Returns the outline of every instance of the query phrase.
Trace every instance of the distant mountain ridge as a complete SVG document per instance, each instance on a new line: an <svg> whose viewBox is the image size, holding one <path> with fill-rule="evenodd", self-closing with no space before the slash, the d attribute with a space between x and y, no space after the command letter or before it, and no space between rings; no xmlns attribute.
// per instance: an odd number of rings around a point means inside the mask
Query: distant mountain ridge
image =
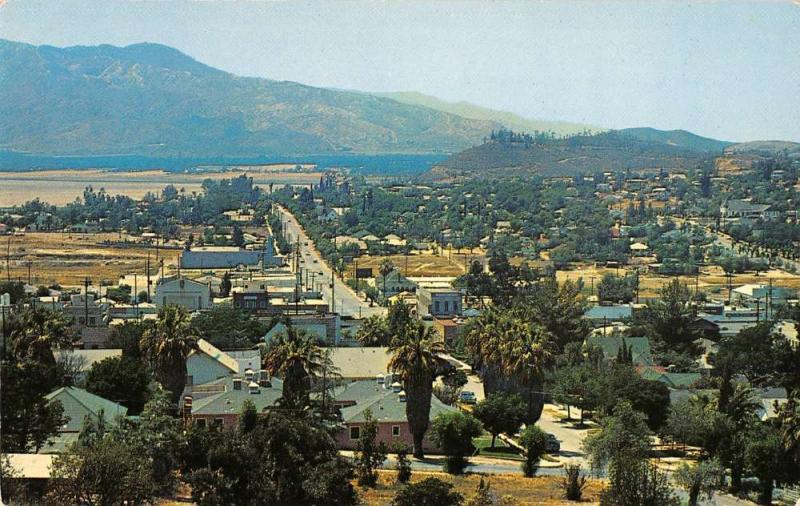
<svg viewBox="0 0 800 506"><path fill-rule="evenodd" d="M278 154L371 153L445 153L458 151L477 143L493 129L501 127L497 122L471 119L419 106L361 93L336 91L290 82L241 77L204 65L175 49L157 44L145 43L122 47L106 45L59 48L0 40L0 149L50 155L132 155L167 156L208 155L253 156Z"/></svg>
<svg viewBox="0 0 800 506"><path fill-rule="evenodd" d="M588 130L596 132L602 132L608 130L601 127L569 122L531 119L506 111L501 111L475 105L465 101L449 102L436 97L413 91L404 91L401 92L373 93L374 95L389 98L407 104L418 105L472 119L492 121L501 124L507 128L517 131L522 131L532 133L536 131L551 131L560 135L581 133Z"/></svg>
<svg viewBox="0 0 800 506"><path fill-rule="evenodd" d="M644 141L661 144L665 144L693 151L721 152L726 148L734 143L703 137L685 130L672 130L666 131L648 127L642 127L638 128L628 128L619 130L622 134Z"/></svg>

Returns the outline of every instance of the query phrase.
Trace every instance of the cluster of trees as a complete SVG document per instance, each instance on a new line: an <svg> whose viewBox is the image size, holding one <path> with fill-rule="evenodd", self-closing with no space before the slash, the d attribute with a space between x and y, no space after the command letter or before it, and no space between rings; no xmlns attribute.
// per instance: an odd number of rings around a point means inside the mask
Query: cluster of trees
<svg viewBox="0 0 800 506"><path fill-rule="evenodd" d="M81 199L61 207L51 205L35 200L14 208L8 215L0 216L0 223L23 228L38 221L47 229L57 230L88 222L101 222L106 230L125 230L135 233L146 227L166 237L178 237L178 224L193 225L208 224L231 225L224 211L242 208L245 204L256 205L262 195L261 190L253 186L253 179L243 174L231 179L205 179L202 184L202 192L189 194L171 185L166 186L159 195L147 193L140 202L129 197L120 195L112 196L103 189L86 188ZM141 211L146 205L146 213Z"/></svg>
<svg viewBox="0 0 800 506"><path fill-rule="evenodd" d="M645 415L649 427L654 430L659 429L666 420L670 403L669 390L666 385L660 382L643 379L635 370L630 360L630 353L621 348L617 360L610 363L604 360L602 351L596 348L581 349L579 343L571 343L562 355L558 358L559 366L550 379L554 399L568 407L568 417L571 417L570 406L580 408L580 423L583 424L585 412L596 414L598 418L610 415L620 401L627 401L635 409Z"/></svg>

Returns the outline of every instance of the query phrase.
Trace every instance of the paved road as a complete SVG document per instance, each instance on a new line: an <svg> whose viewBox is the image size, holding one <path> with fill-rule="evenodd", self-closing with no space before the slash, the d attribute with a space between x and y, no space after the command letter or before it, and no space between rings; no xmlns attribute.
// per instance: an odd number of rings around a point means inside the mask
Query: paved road
<svg viewBox="0 0 800 506"><path fill-rule="evenodd" d="M301 259L300 267L304 270L303 279L305 283L305 269L309 269L309 286L313 280L314 288L320 291L324 300L330 305L333 299L333 310L344 316L351 316L357 318L364 318L374 315L382 315L386 313L386 309L379 306L370 307L369 303L362 299L338 277L334 277L334 287L331 291L331 268L316 249L314 245L291 212L281 206L278 206L289 242L295 243L299 236ZM316 273L312 277L311 273Z"/></svg>
<svg viewBox="0 0 800 506"><path fill-rule="evenodd" d="M582 448L583 441L588 434L588 429L577 429L573 428L571 423L565 423L560 420L567 415L560 410L559 406L551 404L545 404L542 415L537 424L541 429L554 435L560 441L561 445L560 450L557 456L563 463L578 463L586 469L590 467ZM575 417L579 416L579 410L573 407L571 415Z"/></svg>

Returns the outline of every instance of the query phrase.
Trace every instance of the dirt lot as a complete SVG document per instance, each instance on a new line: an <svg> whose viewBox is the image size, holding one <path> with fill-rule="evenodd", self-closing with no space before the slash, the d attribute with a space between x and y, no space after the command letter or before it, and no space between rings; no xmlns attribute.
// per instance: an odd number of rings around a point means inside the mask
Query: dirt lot
<svg viewBox="0 0 800 506"><path fill-rule="evenodd" d="M500 496L510 495L519 506L540 505L560 505L577 504L561 498L562 492L560 486L562 478L558 476L544 476L527 479L521 476L511 475L492 475L485 478L494 492ZM368 490L358 489L361 498L364 504L375 506L389 505L398 488L395 482L395 471L381 471L379 483L377 488ZM455 490L463 495L467 499L473 495L481 478L480 475L473 474L462 476L453 476L442 473L432 473L414 472L412 476L412 482L420 481L428 477L433 476L451 483L455 486ZM599 499L599 494L603 484L596 480L590 480L584 492L584 500L581 504L596 504Z"/></svg>
<svg viewBox="0 0 800 506"><path fill-rule="evenodd" d="M679 276L680 281L694 290L695 286L702 292L711 293L727 293L728 280L719 266L706 266L701 269L699 277L691 276ZM560 283L568 280L577 281L578 277L583 279L586 296L591 293L593 283L596 291L597 285L606 273L622 275L633 270L623 268L617 269L588 266L579 266L572 270L557 272L557 278ZM754 272L734 275L731 282L734 287L744 284L758 283L767 284L771 278L776 286L800 289L800 276L777 270L772 270L765 273L761 272L756 276ZM645 298L655 297L659 288L674 278L670 276L661 276L649 273L642 273L640 277L640 297Z"/></svg>
<svg viewBox="0 0 800 506"><path fill-rule="evenodd" d="M0 237L0 280L7 277L5 258L6 249L10 242L10 278L27 281L29 261L31 265L31 278L34 285L58 283L65 286L76 286L82 284L83 279L88 276L96 286L102 280L109 280L115 284L120 276L135 271L140 273L144 272L148 252L148 248L144 245L122 248L103 245L102 241L117 241L126 238L115 233L83 234L52 233L29 233L23 236ZM159 255L164 259L165 269L168 274L176 265L180 249L167 250L161 249ZM152 272L156 273L155 248L150 248Z"/></svg>
<svg viewBox="0 0 800 506"><path fill-rule="evenodd" d="M407 257L403 255L379 256L362 256L357 259L358 268L372 268L375 275L379 273L378 269L383 261L387 259L400 269L403 274L412 277L432 277L459 276L465 272L464 264L466 259L462 253L457 255L454 251L450 260L446 252L443 257L431 253L417 254L412 254ZM353 267L351 266L348 275L353 277ZM477 255L467 256L467 266L470 258L475 258Z"/></svg>

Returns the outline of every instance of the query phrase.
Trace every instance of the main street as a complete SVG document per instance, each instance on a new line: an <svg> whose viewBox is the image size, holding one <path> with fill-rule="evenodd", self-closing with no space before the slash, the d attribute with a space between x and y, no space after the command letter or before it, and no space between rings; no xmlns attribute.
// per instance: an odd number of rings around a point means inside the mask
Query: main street
<svg viewBox="0 0 800 506"><path fill-rule="evenodd" d="M305 283L307 273L310 287L313 279L313 288L320 291L323 298L333 310L343 316L348 316L356 318L364 318L374 315L384 315L386 311L385 307L376 306L370 307L369 303L362 299L348 286L338 276L332 275L333 270L317 251L313 242L308 236L293 214L281 206L276 206L281 215L287 241L293 244L299 243L303 283Z"/></svg>

